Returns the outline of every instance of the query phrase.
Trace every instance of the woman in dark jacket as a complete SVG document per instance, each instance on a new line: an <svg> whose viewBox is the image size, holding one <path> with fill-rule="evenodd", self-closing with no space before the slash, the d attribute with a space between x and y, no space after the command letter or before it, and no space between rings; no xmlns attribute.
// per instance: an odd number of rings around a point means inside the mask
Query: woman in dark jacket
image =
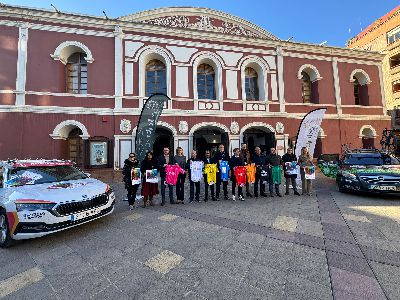
<svg viewBox="0 0 400 300"><path fill-rule="evenodd" d="M140 183L136 184L132 184L132 169L138 168L139 167L139 163L136 157L135 153L129 153L129 158L124 161L124 166L122 171L123 179L127 193L128 203L130 207L131 211L134 207L136 196Z"/></svg>
<svg viewBox="0 0 400 300"><path fill-rule="evenodd" d="M293 153L293 149L291 148L287 148L287 153L282 156L284 172L284 176L286 180L286 191L285 195L289 195L289 190L290 182L291 182L294 192L295 195L300 195L297 190L296 180L297 176L297 174L289 174L286 165L284 164L288 162L290 163L295 162L297 166L297 158L295 154Z"/></svg>
<svg viewBox="0 0 400 300"><path fill-rule="evenodd" d="M154 158L153 160L153 154L150 150L146 154L145 158L142 162L141 165L141 171L143 179L142 182L142 186L141 195L144 197L143 202L144 202L143 207L146 207L148 199L150 202L150 206L154 206L153 200L153 196L159 193L158 190L158 183L156 183L146 182L146 170L150 170L157 169L157 164L155 160Z"/></svg>

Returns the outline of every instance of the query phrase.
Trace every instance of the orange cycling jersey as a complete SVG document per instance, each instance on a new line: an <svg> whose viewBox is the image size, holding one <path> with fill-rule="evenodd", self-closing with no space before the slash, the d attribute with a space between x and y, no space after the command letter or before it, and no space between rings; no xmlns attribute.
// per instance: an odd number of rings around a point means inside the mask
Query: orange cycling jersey
<svg viewBox="0 0 400 300"><path fill-rule="evenodd" d="M252 164L248 164L246 167L247 182L250 183L254 183L255 181L256 167L254 163L250 163Z"/></svg>
<svg viewBox="0 0 400 300"><path fill-rule="evenodd" d="M213 185L215 182L216 184L216 173L218 172L217 168L217 164L205 164L204 170L204 174L206 175L208 185Z"/></svg>

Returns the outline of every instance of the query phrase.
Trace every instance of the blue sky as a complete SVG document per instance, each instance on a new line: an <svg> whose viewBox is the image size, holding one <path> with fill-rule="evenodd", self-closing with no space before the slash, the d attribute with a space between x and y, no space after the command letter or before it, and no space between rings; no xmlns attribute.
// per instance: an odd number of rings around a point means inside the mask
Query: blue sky
<svg viewBox="0 0 400 300"><path fill-rule="evenodd" d="M328 41L327 45L343 47L348 39L356 35L365 27L400 4L398 0L338 0L334 1L320 0L282 0L278 1L260 0L197 0L170 0L166 1L158 0L116 0L112 1L100 0L53 0L49 1L41 0L0 0L2 2L7 4L51 9L50 3L55 5L59 10L101 16L104 9L110 18L146 10L168 6L183 6L206 7L232 14L254 23L282 39L293 37L293 41L312 43L320 43L324 41Z"/></svg>

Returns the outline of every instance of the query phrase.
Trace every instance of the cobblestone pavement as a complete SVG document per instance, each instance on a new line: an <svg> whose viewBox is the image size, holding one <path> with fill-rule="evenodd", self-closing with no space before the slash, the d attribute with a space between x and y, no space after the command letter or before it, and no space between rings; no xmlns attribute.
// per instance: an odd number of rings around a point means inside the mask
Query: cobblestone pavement
<svg viewBox="0 0 400 300"><path fill-rule="evenodd" d="M400 299L400 199L367 195L342 194L336 191L333 179L319 179L316 183L316 195L300 197L292 195L281 198L253 198L235 202L231 201L207 202L139 208L129 212L127 202L121 201L126 196L121 183L112 184L117 196L116 210L112 215L75 228L45 237L16 243L12 248L0 250L0 298L13 299L218 299Z"/></svg>

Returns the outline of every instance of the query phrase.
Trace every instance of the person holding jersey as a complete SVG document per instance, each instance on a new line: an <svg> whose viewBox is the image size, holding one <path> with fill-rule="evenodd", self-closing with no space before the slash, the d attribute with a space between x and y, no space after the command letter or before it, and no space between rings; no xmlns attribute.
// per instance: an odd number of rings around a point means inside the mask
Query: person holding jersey
<svg viewBox="0 0 400 300"><path fill-rule="evenodd" d="M221 184L222 182L224 195L225 200L228 200L228 181L229 177L227 173L228 173L229 163L230 158L228 153L225 152L224 144L220 144L218 150L215 154L213 159L217 165L217 168L219 172L219 174L217 174L216 191L216 197L217 201L219 200ZM222 165L222 170L221 167L221 163ZM227 172L222 172L225 171Z"/></svg>
<svg viewBox="0 0 400 300"><path fill-rule="evenodd" d="M138 190L140 183L140 182L136 184L133 184L133 180L132 175L134 171L134 169L139 168L139 162L136 158L136 154L134 153L130 153L128 159L125 160L123 170L122 169L123 180L125 184L125 188L127 192L128 203L131 210L134 208L136 198L136 194Z"/></svg>
<svg viewBox="0 0 400 300"><path fill-rule="evenodd" d="M196 150L192 150L191 157L187 162L186 167L186 172L188 173L188 177L190 185L190 192L189 203L193 202L195 197L197 202L200 202L200 182L202 178L203 172L203 168L204 164L201 160L197 158L197 152Z"/></svg>
<svg viewBox="0 0 400 300"><path fill-rule="evenodd" d="M209 188L211 192L211 197L212 201L216 201L215 194L215 182L208 177L212 177L211 176L210 172L213 171L211 166L210 168L210 166L215 164L214 160L211 157L211 151L206 149L205 154L205 158L203 159L204 167L204 175L203 173L204 179L204 191L205 189L204 201L207 202L208 200Z"/></svg>
<svg viewBox="0 0 400 300"><path fill-rule="evenodd" d="M244 166L243 162L240 156L240 149L236 147L233 151L233 155L230 159L230 170L231 176L230 176L232 184L232 200L236 202L236 194L235 196L236 187L237 185L238 191L238 195L237 195L239 200L244 201L243 192L243 186L239 184L238 183L236 179L236 174L235 174L238 169L234 169L236 168L243 167L242 177L243 175L245 179L246 169L242 166Z"/></svg>
<svg viewBox="0 0 400 300"><path fill-rule="evenodd" d="M144 209L147 205L148 200L149 201L151 206L154 206L153 199L154 195L158 194L158 183L147 182L146 179L146 171L151 170L157 169L157 164L155 160L154 158L153 160L153 152L151 151L147 151L144 159L141 163L141 168L142 178L142 187L141 194L144 198L143 201L143 205Z"/></svg>
<svg viewBox="0 0 400 300"><path fill-rule="evenodd" d="M178 179L176 185L176 190L177 202L180 203L184 204L184 187L185 179L187 175L184 173L178 175ZM176 150L176 154L173 159L175 164L179 165L184 171L186 168L186 157L183 153L183 148L181 147L177 147Z"/></svg>

